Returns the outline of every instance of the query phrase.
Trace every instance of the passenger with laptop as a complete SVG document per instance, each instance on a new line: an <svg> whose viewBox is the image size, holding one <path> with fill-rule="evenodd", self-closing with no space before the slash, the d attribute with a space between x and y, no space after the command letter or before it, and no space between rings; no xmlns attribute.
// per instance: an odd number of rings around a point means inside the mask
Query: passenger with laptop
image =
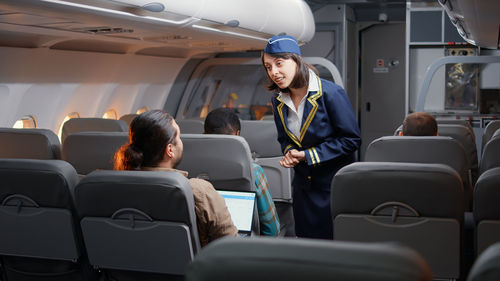
<svg viewBox="0 0 500 281"><path fill-rule="evenodd" d="M257 206L259 217L261 233L262 235L273 236L278 236L280 231L280 224L276 209L269 190L269 185L267 179L261 166L253 162L253 169L255 181ZM240 135L241 125L239 118L234 112L226 108L219 108L208 113L204 123L204 132L207 134L217 134Z"/></svg>
<svg viewBox="0 0 500 281"><path fill-rule="evenodd" d="M132 121L129 128L129 143L123 146L116 152L115 157L114 170L176 171L187 177L187 172L174 169L181 159L183 154L183 145L180 135L180 129L172 116L160 110L151 110L141 114ZM236 236L238 231L233 223L224 199L208 181L192 177L189 181L192 188L195 205L195 210L200 243L202 247L212 241L224 236Z"/></svg>
<svg viewBox="0 0 500 281"><path fill-rule="evenodd" d="M438 127L436 119L430 114L425 112L415 112L410 114L405 118L403 122L402 129L399 133L400 136L438 136Z"/></svg>

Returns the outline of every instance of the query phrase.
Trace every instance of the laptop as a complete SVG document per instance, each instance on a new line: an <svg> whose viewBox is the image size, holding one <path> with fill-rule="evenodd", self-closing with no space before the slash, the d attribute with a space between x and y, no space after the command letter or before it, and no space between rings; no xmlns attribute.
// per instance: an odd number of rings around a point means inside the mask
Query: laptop
<svg viewBox="0 0 500 281"><path fill-rule="evenodd" d="M216 190L225 200L226 205L230 213L233 222L237 229L240 236L250 236L252 228L253 217L254 213L256 195L255 192L247 191L236 191Z"/></svg>

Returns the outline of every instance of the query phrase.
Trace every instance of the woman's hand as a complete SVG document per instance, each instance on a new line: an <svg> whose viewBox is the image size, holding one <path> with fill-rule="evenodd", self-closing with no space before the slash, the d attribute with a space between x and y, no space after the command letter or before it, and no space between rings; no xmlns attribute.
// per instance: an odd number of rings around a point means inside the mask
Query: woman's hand
<svg viewBox="0 0 500 281"><path fill-rule="evenodd" d="M285 155L280 161L280 165L286 168L292 168L297 165L300 161L304 161L306 159L304 151L299 151L295 149L291 149L293 150L288 151Z"/></svg>

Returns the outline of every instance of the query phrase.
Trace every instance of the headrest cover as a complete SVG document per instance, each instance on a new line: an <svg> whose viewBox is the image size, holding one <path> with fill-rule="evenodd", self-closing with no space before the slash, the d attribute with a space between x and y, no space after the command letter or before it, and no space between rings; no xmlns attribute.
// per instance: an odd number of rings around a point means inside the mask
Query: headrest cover
<svg viewBox="0 0 500 281"><path fill-rule="evenodd" d="M301 52L296 39L291 36L287 35L277 35L269 39L267 44L264 50L264 53L272 54L279 53L294 53L300 55L301 55Z"/></svg>

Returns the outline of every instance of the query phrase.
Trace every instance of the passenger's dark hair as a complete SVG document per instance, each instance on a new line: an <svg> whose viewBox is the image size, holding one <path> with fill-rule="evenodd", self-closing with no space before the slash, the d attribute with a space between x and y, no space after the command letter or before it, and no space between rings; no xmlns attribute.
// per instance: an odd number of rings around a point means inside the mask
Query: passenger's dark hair
<svg viewBox="0 0 500 281"><path fill-rule="evenodd" d="M437 135L438 125L437 127L437 122L433 116L425 112L415 112L410 114L405 118L403 122L402 133L405 136L433 136Z"/></svg>
<svg viewBox="0 0 500 281"><path fill-rule="evenodd" d="M229 109L225 108L219 108L210 112L206 117L204 124L204 130L205 134L234 134L241 129L241 124L238 116L234 112Z"/></svg>
<svg viewBox="0 0 500 281"><path fill-rule="evenodd" d="M293 88L296 89L308 86L309 80L309 69L311 69L316 73L318 73L315 67L305 62L302 57L294 53L283 53L267 54L275 58L289 59L293 59L297 64L297 71L295 76L288 88L280 89L278 85L273 82L268 73L264 65L264 52L261 56L262 65L263 65L267 75L269 84L267 85L267 89L273 92L279 91L283 92L288 93L290 92L289 88Z"/></svg>
<svg viewBox="0 0 500 281"><path fill-rule="evenodd" d="M132 120L129 129L129 143L123 146L115 153L114 160L114 170L138 170L142 167L156 167L163 159L166 146L174 141L177 133L173 123L173 117L164 111L158 110L153 110L142 113Z"/></svg>

